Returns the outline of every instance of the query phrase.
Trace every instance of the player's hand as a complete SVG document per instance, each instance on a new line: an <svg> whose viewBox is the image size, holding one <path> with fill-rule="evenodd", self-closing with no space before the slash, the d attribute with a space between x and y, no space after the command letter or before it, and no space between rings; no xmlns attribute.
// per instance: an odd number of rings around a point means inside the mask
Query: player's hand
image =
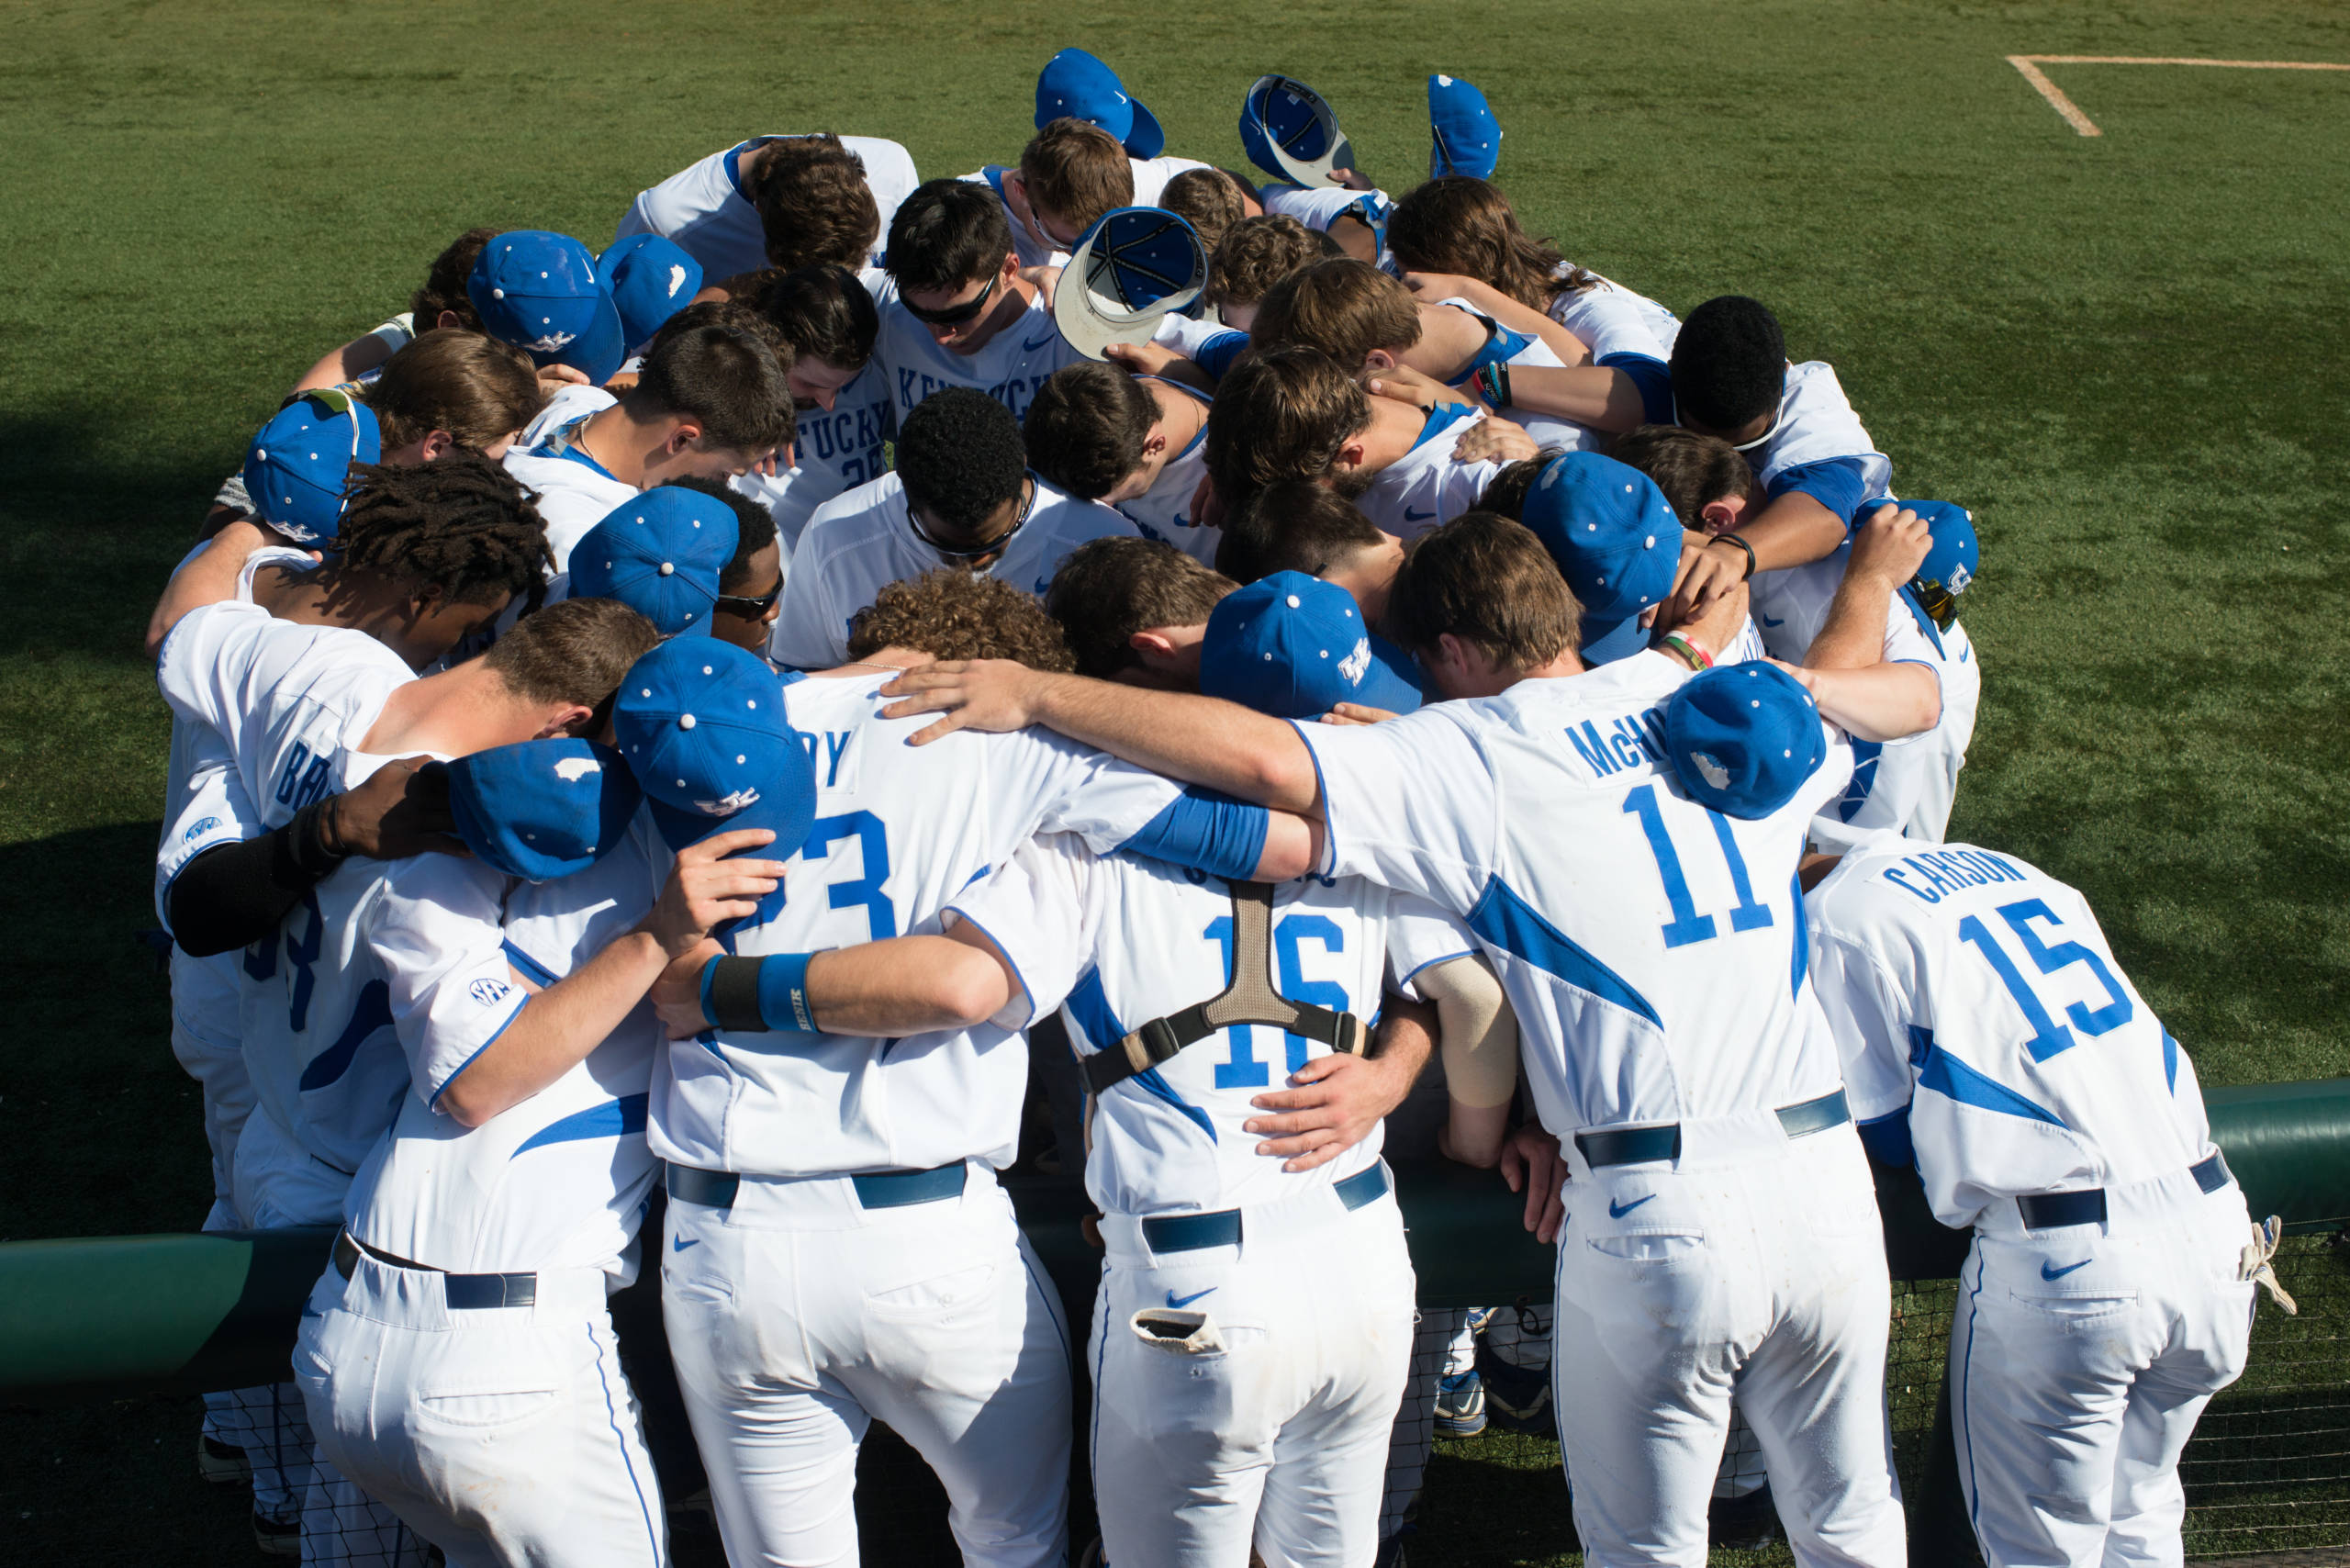
<svg viewBox="0 0 2350 1568"><path fill-rule="evenodd" d="M767 829L739 829L715 834L677 852L676 864L654 907L639 927L658 939L672 960L696 948L718 923L755 915L758 900L773 890L786 871L785 862L762 858L729 859L733 855L772 844L776 834Z"/></svg>
<svg viewBox="0 0 2350 1568"><path fill-rule="evenodd" d="M1033 267L1020 269L1018 276L1036 288L1046 308L1049 310L1053 307L1057 287L1064 268L1057 264L1042 264Z"/></svg>
<svg viewBox="0 0 2350 1568"><path fill-rule="evenodd" d="M1227 510L1216 487L1212 475L1203 475L1195 487L1191 503L1191 514L1194 526L1222 528L1225 523Z"/></svg>
<svg viewBox="0 0 2350 1568"><path fill-rule="evenodd" d="M880 687L881 695L900 699L882 710L882 717L894 719L934 712L945 716L911 737L909 745L923 745L962 728L1002 734L1025 728L1035 722L1037 694L1045 677L1012 660L941 661L907 670Z"/></svg>
<svg viewBox="0 0 2350 1568"><path fill-rule="evenodd" d="M1285 1159L1284 1170L1295 1172L1315 1169L1359 1143L1402 1100L1411 1085L1409 1077L1386 1064L1386 1058L1333 1052L1308 1061L1289 1078L1290 1088L1255 1095L1249 1103L1257 1108L1280 1114L1252 1117L1242 1125L1245 1131L1267 1137L1256 1148L1257 1154Z"/></svg>
<svg viewBox="0 0 2350 1568"><path fill-rule="evenodd" d="M1364 726L1392 720L1399 716L1394 712L1364 704L1340 703L1320 719L1323 723L1345 726Z"/></svg>
<svg viewBox="0 0 2350 1568"><path fill-rule="evenodd" d="M543 382L585 386L590 385L589 378L582 372L569 365L559 364L549 364L537 367L536 378Z"/></svg>
<svg viewBox="0 0 2350 1568"><path fill-rule="evenodd" d="M1563 1186L1569 1173L1558 1139L1531 1122L1512 1133L1503 1145L1498 1167L1511 1192L1525 1193L1524 1226L1546 1245L1555 1240L1563 1220Z"/></svg>
<svg viewBox="0 0 2350 1568"><path fill-rule="evenodd" d="M1673 619L1678 600L1669 600L1655 616L1651 631L1658 634L1677 631L1718 660L1738 639L1747 624L1750 607L1750 592L1742 582L1700 605L1694 616L1681 620Z"/></svg>
<svg viewBox="0 0 2350 1568"><path fill-rule="evenodd" d="M1453 458L1456 463L1468 464L1489 460L1504 464L1539 456L1539 447L1524 427L1494 414L1483 420L1469 423L1454 445Z"/></svg>
<svg viewBox="0 0 2350 1568"><path fill-rule="evenodd" d="M723 949L713 940L706 938L681 956L673 958L649 994L670 1039L690 1038L711 1025L702 1011L700 980L703 969L710 959L723 956Z"/></svg>
<svg viewBox="0 0 2350 1568"><path fill-rule="evenodd" d="M1932 546L1930 526L1914 511L1888 502L1877 507L1854 535L1846 567L1847 576L1874 577L1895 592L1914 578Z"/></svg>
<svg viewBox="0 0 2350 1568"><path fill-rule="evenodd" d="M370 859L396 860L431 852L464 857L470 853L455 835L446 773L440 769L420 772L431 758L420 756L400 758L384 765L355 789L332 798L328 812L327 834L349 855Z"/></svg>
<svg viewBox="0 0 2350 1568"><path fill-rule="evenodd" d="M1326 176L1331 184L1351 190L1365 192L1375 190L1377 186L1367 177L1353 169L1332 168Z"/></svg>
<svg viewBox="0 0 2350 1568"><path fill-rule="evenodd" d="M1805 666L1792 664L1775 657L1766 656L1765 662L1776 667L1794 678L1818 701L1818 673Z"/></svg>
<svg viewBox="0 0 2350 1568"><path fill-rule="evenodd" d="M1684 549L1673 592L1658 622L1666 631L1690 623L1718 599L1742 587L1746 579L1748 554L1739 544L1718 538L1695 550Z"/></svg>
<svg viewBox="0 0 2350 1568"><path fill-rule="evenodd" d="M1401 365L1381 372L1364 384L1367 394L1407 403L1427 412L1440 404L1453 403L1481 407L1477 400L1417 371Z"/></svg>
<svg viewBox="0 0 2350 1568"><path fill-rule="evenodd" d="M1160 375L1175 361L1184 357L1170 348L1152 342L1138 343L1113 342L1104 346L1102 352L1107 361L1139 375Z"/></svg>

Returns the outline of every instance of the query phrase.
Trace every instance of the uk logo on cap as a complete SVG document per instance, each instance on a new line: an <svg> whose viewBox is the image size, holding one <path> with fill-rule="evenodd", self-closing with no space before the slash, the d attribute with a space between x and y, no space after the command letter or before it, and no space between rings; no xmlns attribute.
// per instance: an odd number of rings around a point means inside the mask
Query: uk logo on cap
<svg viewBox="0 0 2350 1568"><path fill-rule="evenodd" d="M621 322L610 293L598 274L594 256L575 238L548 231L515 230L497 235L485 246L466 281L467 295L489 335L527 350L539 364L562 364L578 370L597 386L610 379L625 358Z"/></svg>
<svg viewBox="0 0 2350 1568"><path fill-rule="evenodd" d="M762 661L739 647L710 638L681 638L664 643L637 660L623 681L615 705L614 728L621 751L643 789L654 822L672 848L682 848L718 831L758 826L775 832L774 857L786 858L805 838L814 815L814 773L808 749L785 715L781 681Z"/></svg>

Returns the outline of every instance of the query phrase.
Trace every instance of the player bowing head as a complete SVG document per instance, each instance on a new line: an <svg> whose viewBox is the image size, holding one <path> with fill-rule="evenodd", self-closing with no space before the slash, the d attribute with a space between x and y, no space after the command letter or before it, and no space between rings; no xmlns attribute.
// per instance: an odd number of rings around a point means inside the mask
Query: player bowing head
<svg viewBox="0 0 2350 1568"><path fill-rule="evenodd" d="M1094 540L1069 553L1045 596L1045 608L1064 629L1078 672L1100 679L1173 690L1195 689L1198 681L1200 644L1214 605L1240 586L1162 541L1117 537Z"/></svg>
<svg viewBox="0 0 2350 1568"><path fill-rule="evenodd" d="M862 158L834 135L819 134L776 139L756 149L742 189L759 215L768 265L789 269L822 263L856 267L866 264L879 235L882 220Z"/></svg>
<svg viewBox="0 0 2350 1568"><path fill-rule="evenodd" d="M500 459L543 405L547 394L527 355L516 348L476 331L445 328L426 331L390 358L363 397L380 424L384 462L392 465L425 464L460 448Z"/></svg>
<svg viewBox="0 0 2350 1568"><path fill-rule="evenodd" d="M873 603L852 617L847 651L852 660L866 661L896 650L943 660L1008 659L1035 669L1066 671L1076 667L1064 630L1035 598L996 579L945 568L885 587Z"/></svg>
<svg viewBox="0 0 2350 1568"><path fill-rule="evenodd" d="M975 354L1025 308L1033 295L1019 275L1020 264L1002 207L985 186L957 180L934 180L921 185L900 207L890 236L888 270L903 305L939 346L964 355Z"/></svg>
<svg viewBox="0 0 2350 1568"><path fill-rule="evenodd" d="M614 599L644 615L664 637L712 633L722 573L734 555L740 532L733 510L715 496L678 487L663 486L643 492L617 509L582 540L573 557L570 586L572 597Z"/></svg>
<svg viewBox="0 0 2350 1568"><path fill-rule="evenodd" d="M1367 621L1376 627L1385 617L1390 590L1405 554L1402 542L1371 523L1352 503L1329 487L1308 481L1286 480L1265 487L1227 519L1216 556L1217 567L1237 583L1248 584L1279 572L1295 571L1336 584L1353 596Z"/></svg>
<svg viewBox="0 0 2350 1568"><path fill-rule="evenodd" d="M1244 333L1249 330L1260 302L1281 280L1313 262L1344 255L1337 242L1287 216L1260 214L1234 221L1210 252L1209 276L1203 297L1225 326Z"/></svg>
<svg viewBox="0 0 2350 1568"><path fill-rule="evenodd" d="M1178 381L1130 375L1115 366L1089 361L1059 369L1040 388L1023 427L1030 464L1036 473L1070 495L1102 501L1117 509L1150 538L1166 540L1203 561L1214 556L1219 532L1193 521L1194 498L1206 471L1204 435L1210 398Z"/></svg>
<svg viewBox="0 0 2350 1568"><path fill-rule="evenodd" d="M1527 678L1579 674L1579 607L1539 539L1525 526L1491 513L1472 511L1415 541L1393 584L1384 623L1390 635L1418 660L1430 686L1449 700L1495 695Z"/></svg>

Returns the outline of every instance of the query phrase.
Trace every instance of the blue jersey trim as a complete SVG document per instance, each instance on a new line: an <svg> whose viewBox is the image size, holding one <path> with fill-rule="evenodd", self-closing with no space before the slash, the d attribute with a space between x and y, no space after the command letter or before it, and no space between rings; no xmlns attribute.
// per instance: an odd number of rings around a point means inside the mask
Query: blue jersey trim
<svg viewBox="0 0 2350 1568"><path fill-rule="evenodd" d="M1189 788L1120 846L1122 850L1181 868L1200 870L1228 880L1248 880L1262 858L1270 830L1269 811L1196 786Z"/></svg>
<svg viewBox="0 0 2350 1568"><path fill-rule="evenodd" d="M1000 956L1002 963L1010 969L1012 978L1028 1002L1030 1023L1034 1024L1036 1006L1035 993L1011 955L1010 949L983 924L958 907L949 905L949 912L989 940Z"/></svg>
<svg viewBox="0 0 2350 1568"><path fill-rule="evenodd" d="M575 443L565 445L562 451L542 455L550 455L585 466L601 476L618 483L616 476ZM566 431L575 427L565 426ZM584 416L580 423L585 423Z"/></svg>
<svg viewBox="0 0 2350 1568"><path fill-rule="evenodd" d="M1619 352L1601 356L1595 364L1617 371L1632 381L1641 397L1645 422L1659 424L1673 424L1675 412L1669 364L1651 355L1631 352Z"/></svg>
<svg viewBox="0 0 2350 1568"><path fill-rule="evenodd" d="M2177 1043L2165 1027L2163 1032L2164 1064L2165 1072L2166 1089L2175 1096L2179 1050Z"/></svg>
<svg viewBox="0 0 2350 1568"><path fill-rule="evenodd" d="M306 1065L298 1080L299 1090L306 1092L329 1087L340 1080L349 1070L362 1043L377 1029L390 1026L394 1021L388 1002L387 982L379 980L367 982L360 992L349 1019L335 1041Z"/></svg>
<svg viewBox="0 0 2350 1568"><path fill-rule="evenodd" d="M1842 456L1791 466L1775 476L1767 488L1772 500L1792 492L1805 493L1835 514L1849 529L1854 524L1857 512L1867 497L1866 471L1861 457Z"/></svg>
<svg viewBox="0 0 2350 1568"><path fill-rule="evenodd" d="M1496 876L1492 879L1466 922L1477 936L1586 993L1634 1014L1662 1030L1662 1019L1644 997L1604 963L1566 937Z"/></svg>
<svg viewBox="0 0 2350 1568"><path fill-rule="evenodd" d="M1226 330L1210 337L1197 346L1192 355L1193 362L1213 378L1220 381L1250 342L1249 333Z"/></svg>
<svg viewBox="0 0 2350 1568"><path fill-rule="evenodd" d="M1840 821L1849 823L1868 800L1873 790L1884 749L1883 744L1853 738L1850 743L1853 754L1854 767L1852 779L1834 805Z"/></svg>
<svg viewBox="0 0 2350 1568"><path fill-rule="evenodd" d="M1516 331L1487 317L1477 315L1488 330L1486 338L1461 370L1447 384L1456 388L1464 386L1476 372L1495 364L1507 364L1537 341Z"/></svg>
<svg viewBox="0 0 2350 1568"><path fill-rule="evenodd" d="M2062 1127L2066 1125L2053 1113L1972 1068L1933 1042L1930 1031L1913 1029L1913 1037L1922 1036L1925 1043L1924 1058L1917 1081L1919 1087L1934 1091L1960 1103Z"/></svg>
<svg viewBox="0 0 2350 1568"><path fill-rule="evenodd" d="M649 1094L640 1093L619 1098L572 1114L544 1126L520 1145L509 1159L515 1159L533 1149L563 1142L594 1140L643 1133L647 1125Z"/></svg>
<svg viewBox="0 0 2350 1568"><path fill-rule="evenodd" d="M1472 948L1447 954L1425 961L1399 979L1397 982L1398 987L1408 985L1419 975L1435 967L1460 958L1475 957L1477 950Z"/></svg>
<svg viewBox="0 0 2350 1568"><path fill-rule="evenodd" d="M1869 1158L1878 1163L1898 1168L1914 1168L1916 1159L1909 1123L1909 1105L1906 1105L1886 1115L1863 1121L1858 1124L1858 1133Z"/></svg>
<svg viewBox="0 0 2350 1568"><path fill-rule="evenodd" d="M589 1323L588 1331L607 1406L608 1418L620 1448L647 1533L652 1562L664 1561L662 1531L653 1522L642 1483L638 1480L629 1449L629 1435L621 1425L602 1350L596 1342L595 1324ZM617 1356L616 1340L613 1352Z"/></svg>
<svg viewBox="0 0 2350 1568"><path fill-rule="evenodd" d="M501 1036L523 1014L530 998L526 993L513 1011L485 1041L436 1088L427 1101L428 1108L437 1111L439 1101L452 1083Z"/></svg>
<svg viewBox="0 0 2350 1568"><path fill-rule="evenodd" d="M1316 794L1325 828L1325 845L1322 864L1316 868L1317 874L1325 874L1337 864L1335 828L1328 789L1319 756L1315 750L1300 721L1291 720L1292 727L1297 730L1301 744L1304 745L1315 767L1316 778Z"/></svg>
<svg viewBox="0 0 2350 1568"><path fill-rule="evenodd" d="M723 156L723 170L730 185L736 196L747 201L747 195L744 187L740 173L740 163L743 153L751 146L750 142L746 141L731 148Z"/></svg>
<svg viewBox="0 0 2350 1568"><path fill-rule="evenodd" d="M554 972L527 954L509 939L502 942L501 948L510 966L531 982L543 988L554 985L559 979Z"/></svg>
<svg viewBox="0 0 2350 1568"><path fill-rule="evenodd" d="M1927 614L1911 587L1905 584L1898 591L1897 599L1908 610L1921 631L1940 656L1947 658L1947 652L1942 642L1941 633L1931 617Z"/></svg>
<svg viewBox="0 0 2350 1568"><path fill-rule="evenodd" d="M1466 404L1438 403L1428 411L1421 431L1413 442L1414 448L1426 443L1453 426L1476 416L1478 407Z"/></svg>
<svg viewBox="0 0 2350 1568"><path fill-rule="evenodd" d="M1791 886L1794 913L1794 930L1791 966L1791 998L1799 998L1807 971L1808 950L1807 929L1807 914L1799 870L1793 879Z"/></svg>

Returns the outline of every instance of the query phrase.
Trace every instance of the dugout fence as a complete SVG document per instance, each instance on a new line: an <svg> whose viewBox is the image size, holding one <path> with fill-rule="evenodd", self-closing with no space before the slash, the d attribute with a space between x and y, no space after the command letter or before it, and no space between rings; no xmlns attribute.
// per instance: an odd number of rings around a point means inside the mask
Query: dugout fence
<svg viewBox="0 0 2350 1568"><path fill-rule="evenodd" d="M2214 1134L2257 1215L2280 1214L2290 1230L2276 1268L2302 1311L2290 1318L2263 1300L2246 1375L2212 1403L2183 1460L2188 1556L2314 1565L2350 1562L2350 1079L2207 1091ZM329 1229L31 1241L0 1244L0 1403L51 1408L124 1399L183 1399L192 1439L200 1394L284 1380L301 1305L326 1262ZM1909 1511L1912 1561L1934 1568L1975 1561L1952 1452L1942 1368L1965 1237L1934 1224L1912 1173L1878 1170L1879 1197L1895 1292L1887 1384L1896 1452ZM1491 1173L1408 1162L1396 1168L1426 1324L1402 1428L1423 1429L1457 1309L1500 1307L1516 1361L1537 1367L1548 1352L1537 1330L1547 1321L1553 1254L1518 1228L1519 1204ZM1554 1442L1496 1424L1481 1437L1398 1447L1399 1463L1426 1465L1408 1549L1418 1565L1548 1563L1575 1550ZM692 1506L702 1484L667 1372L654 1270L613 1301L614 1314L671 1509L673 1548L680 1568L723 1562L708 1513ZM913 1453L878 1426L860 1462L859 1508L868 1563L955 1562L941 1489ZM1069 1180L1008 1178L1022 1221L1081 1335L1100 1261L1080 1230L1083 1195ZM1762 1566L1787 1559L1783 1546L1754 1546L1751 1519L1718 1537L1717 1562ZM1728 1498L1761 1479L1759 1457L1735 1435L1718 1495ZM391 1567L427 1560L411 1542L365 1540L352 1561ZM1076 1490L1080 1542L1091 1526L1083 1474ZM263 1407L242 1419L298 1419Z"/></svg>

